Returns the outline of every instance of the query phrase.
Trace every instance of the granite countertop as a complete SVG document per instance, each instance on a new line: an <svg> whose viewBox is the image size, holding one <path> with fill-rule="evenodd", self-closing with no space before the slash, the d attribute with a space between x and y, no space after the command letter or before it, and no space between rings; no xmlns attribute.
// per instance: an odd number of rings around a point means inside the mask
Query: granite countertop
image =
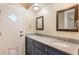
<svg viewBox="0 0 79 59"><path fill-rule="evenodd" d="M42 36L38 35L33 35L35 34L29 35L27 34L26 36L33 39L34 40L38 41L42 43L52 47L64 52L68 53L72 55L78 55L79 53L79 44L73 43L66 41L61 40L49 37Z"/></svg>

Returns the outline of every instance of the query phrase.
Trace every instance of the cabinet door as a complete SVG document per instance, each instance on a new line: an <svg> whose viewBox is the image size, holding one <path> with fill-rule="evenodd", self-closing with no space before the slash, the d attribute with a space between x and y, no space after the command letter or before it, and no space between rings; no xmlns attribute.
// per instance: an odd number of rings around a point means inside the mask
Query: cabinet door
<svg viewBox="0 0 79 59"><path fill-rule="evenodd" d="M34 53L34 46L30 43L28 43L27 46L27 54L29 55L33 55Z"/></svg>
<svg viewBox="0 0 79 59"><path fill-rule="evenodd" d="M33 40L27 37L26 36L25 45L25 54L28 55L26 54L31 55L35 54L33 53L34 51L34 46L33 48L34 44L33 46Z"/></svg>
<svg viewBox="0 0 79 59"><path fill-rule="evenodd" d="M37 55L47 55L45 52L40 49L36 47L34 47L34 54Z"/></svg>

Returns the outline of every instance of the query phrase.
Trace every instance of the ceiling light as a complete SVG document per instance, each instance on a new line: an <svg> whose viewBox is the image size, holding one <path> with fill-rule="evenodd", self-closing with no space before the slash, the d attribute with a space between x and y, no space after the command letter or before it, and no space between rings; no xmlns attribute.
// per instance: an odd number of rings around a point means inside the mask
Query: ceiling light
<svg viewBox="0 0 79 59"><path fill-rule="evenodd" d="M34 6L33 9L35 11L39 11L40 9L40 7L38 6Z"/></svg>
<svg viewBox="0 0 79 59"><path fill-rule="evenodd" d="M40 8L39 4L34 4L32 7L34 11L39 11L40 9Z"/></svg>

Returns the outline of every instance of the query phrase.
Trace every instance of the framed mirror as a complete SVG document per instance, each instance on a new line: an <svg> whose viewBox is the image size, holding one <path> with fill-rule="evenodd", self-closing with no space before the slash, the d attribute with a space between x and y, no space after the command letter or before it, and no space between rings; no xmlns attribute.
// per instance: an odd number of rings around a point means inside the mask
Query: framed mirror
<svg viewBox="0 0 79 59"><path fill-rule="evenodd" d="M44 30L44 17L42 16L38 17L36 19L36 30Z"/></svg>
<svg viewBox="0 0 79 59"><path fill-rule="evenodd" d="M76 5L67 9L57 11L57 15L56 28L57 31L72 31L77 32L78 30L77 26L78 14L78 5Z"/></svg>

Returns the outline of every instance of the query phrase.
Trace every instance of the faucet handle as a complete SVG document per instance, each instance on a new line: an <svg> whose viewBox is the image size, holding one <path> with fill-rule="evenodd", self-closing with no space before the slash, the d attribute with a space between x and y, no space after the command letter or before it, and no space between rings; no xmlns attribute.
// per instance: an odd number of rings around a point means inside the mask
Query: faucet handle
<svg viewBox="0 0 79 59"><path fill-rule="evenodd" d="M63 41L66 41L64 37L59 38Z"/></svg>

